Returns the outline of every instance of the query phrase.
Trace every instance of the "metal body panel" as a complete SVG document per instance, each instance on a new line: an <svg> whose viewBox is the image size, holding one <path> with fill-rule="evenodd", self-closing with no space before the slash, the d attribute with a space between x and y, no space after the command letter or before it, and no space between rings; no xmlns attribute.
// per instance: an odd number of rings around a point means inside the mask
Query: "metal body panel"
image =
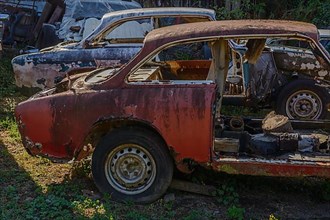
<svg viewBox="0 0 330 220"><path fill-rule="evenodd" d="M135 45L127 46L113 45L113 46L97 48L81 49L67 49L57 50L18 56L12 61L13 70L15 75L16 85L20 87L24 86L29 87L50 88L55 85L55 83L60 81L70 71L75 69L89 67L116 66L121 65L129 61L134 55L138 53L142 45Z"/></svg>
<svg viewBox="0 0 330 220"><path fill-rule="evenodd" d="M192 158L199 162L207 162L210 158L210 149L212 145L213 123L212 110L215 88L215 84L193 84L189 85L183 84L178 85L172 84L166 85L132 85L125 88L112 89L105 91L86 92L75 94L71 91L58 95L31 100L19 104L16 110L16 115L21 122L19 127L24 143L33 145L27 147L32 154L39 154L60 159L72 159L82 148L83 143L90 130L97 123L109 119L136 120L143 121L157 129L168 145L176 153L176 161L185 158ZM34 145L38 143L40 147Z"/></svg>
<svg viewBox="0 0 330 220"><path fill-rule="evenodd" d="M309 53L305 51L288 51L282 50L280 51L278 50L273 52L274 57L276 64L279 70L280 69L289 72L298 72L304 75L306 75L312 77L312 78L317 77L322 79L329 80L330 78L330 70L324 69L320 64L320 63L312 53Z"/></svg>
<svg viewBox="0 0 330 220"><path fill-rule="evenodd" d="M265 160L245 159L238 159L228 160L224 159L212 163L211 167L216 171L225 172L231 174L257 175L260 176L277 176L290 177L297 176L295 177L312 176L318 176L330 178L330 162L305 162L283 161L270 160L264 159Z"/></svg>
<svg viewBox="0 0 330 220"><path fill-rule="evenodd" d="M255 36L255 38L278 36L292 36L309 38L317 44L319 39L318 32L316 26L308 23L295 21L273 20L227 20L222 21L212 21L207 25L203 22L197 22L199 23L177 25L155 30L145 38L145 42L149 42L149 44L156 48L172 41L180 40L180 38L198 38L215 36L228 37L232 37L237 36L238 38L242 38L250 36Z"/></svg>

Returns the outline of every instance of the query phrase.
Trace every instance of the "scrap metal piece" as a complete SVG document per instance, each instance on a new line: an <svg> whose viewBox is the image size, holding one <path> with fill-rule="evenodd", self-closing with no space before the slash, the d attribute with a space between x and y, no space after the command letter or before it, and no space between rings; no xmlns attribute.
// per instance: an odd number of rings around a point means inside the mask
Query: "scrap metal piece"
<svg viewBox="0 0 330 220"><path fill-rule="evenodd" d="M263 119L262 124L262 128L265 133L278 132L292 132L293 130L292 126L288 118L288 117L282 115L278 115L273 111L272 111Z"/></svg>
<svg viewBox="0 0 330 220"><path fill-rule="evenodd" d="M214 151L219 152L237 153L239 152L239 149L240 143L239 139L231 138L215 138L214 143Z"/></svg>

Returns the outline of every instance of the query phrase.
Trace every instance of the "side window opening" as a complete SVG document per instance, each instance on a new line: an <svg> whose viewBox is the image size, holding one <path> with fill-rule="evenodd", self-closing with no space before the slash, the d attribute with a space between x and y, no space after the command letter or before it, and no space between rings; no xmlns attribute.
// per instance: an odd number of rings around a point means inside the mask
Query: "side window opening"
<svg viewBox="0 0 330 220"><path fill-rule="evenodd" d="M106 35L104 37L105 40L122 39L142 39L142 42L147 33L154 29L154 23L152 18L147 18L145 19L139 19L135 20L127 21L121 24Z"/></svg>
<svg viewBox="0 0 330 220"><path fill-rule="evenodd" d="M195 17L197 16L190 17L178 16L176 17L160 17L157 19L159 27L163 27L175 25L180 24L190 23L199 22L209 21L209 18L205 17Z"/></svg>
<svg viewBox="0 0 330 220"><path fill-rule="evenodd" d="M174 17L170 16L165 17L153 17L136 19L128 20L118 25L118 26L111 30L104 32L102 38L92 44L97 47L100 46L105 46L109 44L122 43L142 43L146 35L152 30L157 28L179 24L189 23L203 21L208 21L209 19L205 17L192 17L176 16Z"/></svg>
<svg viewBox="0 0 330 220"><path fill-rule="evenodd" d="M145 37L147 33L154 29L154 19L152 18L143 18L141 19L129 20L122 23L113 29L107 31L103 33L102 37L95 42L93 42L93 46L95 47L102 46L106 46L111 44L126 43L138 43L142 44Z"/></svg>
<svg viewBox="0 0 330 220"><path fill-rule="evenodd" d="M129 76L128 80L132 82L153 80L166 81L188 80L189 81L206 80L209 72L212 59L211 51L207 43L208 42L196 42L194 43L182 44L170 47L162 50L158 54L148 61L143 64L137 71Z"/></svg>

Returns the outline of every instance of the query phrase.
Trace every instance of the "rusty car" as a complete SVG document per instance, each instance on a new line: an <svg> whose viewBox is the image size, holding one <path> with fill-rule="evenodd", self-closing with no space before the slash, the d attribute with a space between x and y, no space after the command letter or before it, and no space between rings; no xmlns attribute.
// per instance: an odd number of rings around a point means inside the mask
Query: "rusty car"
<svg viewBox="0 0 330 220"><path fill-rule="evenodd" d="M127 200L142 203L153 202L163 195L171 183L174 168L185 173L191 173L195 167L200 166L217 171L235 174L281 176L315 176L330 177L330 150L329 125L319 121L291 121L285 116L270 114L263 121L242 117L225 117L221 115L222 101L234 51L230 44L234 42L245 42L244 62L254 64L263 56L266 38L291 38L304 40L310 44L320 63L324 68L329 69L330 60L328 54L319 42L317 28L309 23L275 20L234 20L203 22L176 25L153 30L146 37L141 51L128 63L118 68L113 67L98 69L80 77L68 78L52 88L40 92L16 106L15 115L23 145L29 154L43 156L59 162L78 160L92 156L92 171L94 182L101 192L110 194L111 198L122 201ZM211 59L207 58L204 53L196 53L188 59L181 54L172 54L180 48L198 50L207 44L211 51Z"/></svg>
<svg viewBox="0 0 330 220"><path fill-rule="evenodd" d="M292 119L312 120L328 118L329 104L330 99L329 88L330 71L322 65L320 63L310 44L304 40L298 39L277 39L269 37L266 41L266 45L261 53L260 59L251 64L244 61L244 55L248 47L239 45L239 41L230 43L233 51L231 58L232 64L230 68L226 83L224 99L224 104L240 105L244 105L267 108L274 108L276 112L287 116Z"/></svg>
<svg viewBox="0 0 330 220"><path fill-rule="evenodd" d="M133 9L111 12L104 15L100 23L93 32L79 42L65 42L50 48L46 48L36 53L26 54L15 57L12 61L13 70L15 75L16 84L18 87L39 88L50 88L58 82L70 71L74 69L87 69L104 66L117 66L127 62L141 49L143 40L146 33L155 28L174 24L204 21L215 20L215 14L214 10L195 8L172 7L170 8L155 8Z"/></svg>
<svg viewBox="0 0 330 220"><path fill-rule="evenodd" d="M230 44L233 50L230 69L226 83L223 104L234 105L242 105L260 108L274 108L278 113L286 115L292 119L312 120L328 118L329 86L329 71L323 68L312 52L309 44L304 41L298 41L300 45L277 45L280 41L269 38L274 42L267 44L258 63L252 64L245 63L243 55L247 48L239 44L239 40ZM129 61L140 50L144 36L149 30L159 27L175 24L211 20L215 20L215 11L206 9L186 8L148 8L150 9L127 10L110 13L104 16L99 27L81 41L77 43L65 43L35 53L18 56L12 60L16 83L20 87L49 88L64 78L67 73L71 75L106 66L119 66ZM181 48L178 54L181 58L187 58L192 55ZM200 48L206 56L210 53L210 49L205 45ZM282 39L281 43L288 41Z"/></svg>

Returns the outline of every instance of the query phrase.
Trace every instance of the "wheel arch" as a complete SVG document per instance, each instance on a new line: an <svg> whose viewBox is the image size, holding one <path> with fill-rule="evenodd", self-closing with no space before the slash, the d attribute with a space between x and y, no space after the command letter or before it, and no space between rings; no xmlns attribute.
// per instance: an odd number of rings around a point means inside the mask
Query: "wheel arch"
<svg viewBox="0 0 330 220"><path fill-rule="evenodd" d="M146 129L152 132L160 138L164 142L172 157L173 155L171 149L161 134L161 133L156 127L149 123L145 121L137 119L131 118L107 118L98 121L94 124L88 133L83 142L82 147L76 154L75 159L80 160L87 157L92 153L99 142L101 138L113 130L118 129L124 127L132 127Z"/></svg>

